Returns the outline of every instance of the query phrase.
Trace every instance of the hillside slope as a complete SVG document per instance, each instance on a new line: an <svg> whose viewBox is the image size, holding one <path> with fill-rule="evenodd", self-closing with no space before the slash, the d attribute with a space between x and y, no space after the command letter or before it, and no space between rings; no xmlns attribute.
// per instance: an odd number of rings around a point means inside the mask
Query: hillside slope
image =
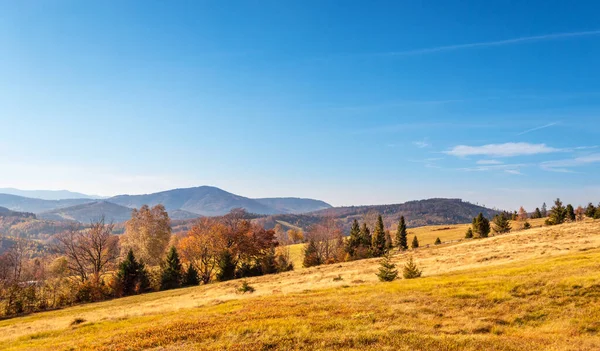
<svg viewBox="0 0 600 351"><path fill-rule="evenodd" d="M401 265L410 254L424 270L424 278L381 283L376 278L378 259L349 262L247 279L257 292L240 296L234 292L240 281L234 281L131 297L0 321L0 350L51 350L64 348L106 350L132 350L153 349L172 350L205 349L256 350L274 348L297 349L439 350L597 350L600 346L600 324L597 317L600 313L600 220L538 228L506 235L422 249L395 255L393 261ZM86 321L78 326L69 326L76 317Z"/></svg>

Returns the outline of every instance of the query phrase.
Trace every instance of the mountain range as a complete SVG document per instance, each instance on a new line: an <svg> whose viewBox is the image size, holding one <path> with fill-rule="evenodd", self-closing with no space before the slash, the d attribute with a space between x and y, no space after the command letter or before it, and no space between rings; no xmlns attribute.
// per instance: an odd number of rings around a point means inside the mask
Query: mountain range
<svg viewBox="0 0 600 351"><path fill-rule="evenodd" d="M89 195L71 191L65 190L23 190L12 188L0 188L0 194L4 194L15 195L25 197L41 199L46 200L54 200L77 199L100 199L107 198L101 196L93 195Z"/></svg>
<svg viewBox="0 0 600 351"><path fill-rule="evenodd" d="M216 216L225 214L235 208L243 208L249 212L262 215L289 214L296 214L330 208L332 206L320 200L296 198L269 198L253 199L230 193L219 188L208 186L190 188L176 189L149 194L139 195L120 195L101 200L88 198L48 199L34 198L0 193L0 206L15 211L35 213L39 218L49 220L64 220L86 222L104 215L107 221L120 222L129 219L132 208L138 208L145 204L151 206L163 204L173 219L188 219L203 216Z"/></svg>

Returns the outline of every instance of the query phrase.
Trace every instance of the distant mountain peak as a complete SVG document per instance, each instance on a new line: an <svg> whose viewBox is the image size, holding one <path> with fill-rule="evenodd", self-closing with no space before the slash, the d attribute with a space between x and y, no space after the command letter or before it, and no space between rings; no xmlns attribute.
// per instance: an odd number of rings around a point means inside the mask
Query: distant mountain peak
<svg viewBox="0 0 600 351"><path fill-rule="evenodd" d="M24 190L13 188L0 188L0 194L6 194L26 197L45 200L58 200L81 199L99 199L106 198L101 196L93 195L89 195L81 193L64 190Z"/></svg>

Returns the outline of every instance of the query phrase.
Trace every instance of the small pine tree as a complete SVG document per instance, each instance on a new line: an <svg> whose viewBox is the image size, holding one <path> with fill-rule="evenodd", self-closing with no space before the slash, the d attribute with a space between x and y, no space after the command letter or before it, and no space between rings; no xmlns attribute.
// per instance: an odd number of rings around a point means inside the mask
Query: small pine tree
<svg viewBox="0 0 600 351"><path fill-rule="evenodd" d="M438 237L435 242L434 245L440 245L442 243L439 237Z"/></svg>
<svg viewBox="0 0 600 351"><path fill-rule="evenodd" d="M541 209L541 216L540 218L546 217L547 215L547 207L545 202L544 202Z"/></svg>
<svg viewBox="0 0 600 351"><path fill-rule="evenodd" d="M536 208L534 212L534 214L532 214L531 218L533 219L537 219L542 218L542 214L539 208Z"/></svg>
<svg viewBox="0 0 600 351"><path fill-rule="evenodd" d="M387 230L385 232L385 243L386 241L385 248L386 252L389 252L393 247L393 243L390 232L391 231Z"/></svg>
<svg viewBox="0 0 600 351"><path fill-rule="evenodd" d="M127 296L146 291L149 287L149 279L143 263L137 261L132 250L130 249L124 261L122 261L119 265L116 277L119 286L120 294L123 296Z"/></svg>
<svg viewBox="0 0 600 351"><path fill-rule="evenodd" d="M478 216L473 219L473 234L478 234L476 235L480 238L486 238L489 236L490 230L490 224L488 219L484 217L482 213L480 212Z"/></svg>
<svg viewBox="0 0 600 351"><path fill-rule="evenodd" d="M218 271L216 276L217 280L221 281L225 281L230 280L235 278L236 265L233 257L229 250L224 250L221 254L219 258L218 265Z"/></svg>
<svg viewBox="0 0 600 351"><path fill-rule="evenodd" d="M586 216L590 218L594 218L596 211L596 209L594 205L590 202L586 208L585 213Z"/></svg>
<svg viewBox="0 0 600 351"><path fill-rule="evenodd" d="M468 239L474 238L473 237L473 231L471 227L469 227L466 232L465 234L465 238Z"/></svg>
<svg viewBox="0 0 600 351"><path fill-rule="evenodd" d="M500 234L507 233L511 231L511 226L507 216L503 213L496 215L493 220L494 224L494 228L493 229L495 233Z"/></svg>
<svg viewBox="0 0 600 351"><path fill-rule="evenodd" d="M566 207L566 219L571 222L575 222L576 220L575 210L571 204L568 204Z"/></svg>
<svg viewBox="0 0 600 351"><path fill-rule="evenodd" d="M396 242L399 250L406 250L408 249L407 236L407 232L405 220L404 216L401 216L398 225L396 236Z"/></svg>
<svg viewBox="0 0 600 351"><path fill-rule="evenodd" d="M549 216L547 223L552 225L556 225L564 223L564 222L567 217L567 211L565 207L563 205L560 199L557 198L553 207L551 208Z"/></svg>
<svg viewBox="0 0 600 351"><path fill-rule="evenodd" d="M161 282L160 286L161 290L173 289L181 287L182 275L182 266L176 248L172 246L167 255L166 260L162 263Z"/></svg>
<svg viewBox="0 0 600 351"><path fill-rule="evenodd" d="M525 229L526 230L531 228L531 224L529 222L525 221L525 223L523 225L523 229Z"/></svg>
<svg viewBox="0 0 600 351"><path fill-rule="evenodd" d="M412 242L411 247L413 249L417 249L419 246L419 242L416 235L415 235Z"/></svg>
<svg viewBox="0 0 600 351"><path fill-rule="evenodd" d="M422 275L422 271L418 269L418 268L412 256L410 256L409 259L405 265L403 269L403 277L406 279L412 279L420 277Z"/></svg>
<svg viewBox="0 0 600 351"><path fill-rule="evenodd" d="M385 231L383 222L381 214L380 216L379 214L376 224L374 232L373 232L371 249L374 256L377 257L382 256L386 251L386 244Z"/></svg>
<svg viewBox="0 0 600 351"><path fill-rule="evenodd" d="M383 257L380 262L380 267L377 275L380 281L388 281L386 282L392 281L396 279L398 275L398 271L396 269L396 265L392 263L390 257L389 253L386 253Z"/></svg>
<svg viewBox="0 0 600 351"><path fill-rule="evenodd" d="M200 281L199 277L198 272L194 267L192 264L189 264L184 276L183 283L184 286L195 286L199 285Z"/></svg>
<svg viewBox="0 0 600 351"><path fill-rule="evenodd" d="M315 241L311 238L305 248L304 253L303 266L307 268L309 267L316 266L322 264L321 260L318 254L318 250Z"/></svg>
<svg viewBox="0 0 600 351"><path fill-rule="evenodd" d="M600 219L600 204L597 208L596 206L596 210L595 213L593 217L595 219Z"/></svg>

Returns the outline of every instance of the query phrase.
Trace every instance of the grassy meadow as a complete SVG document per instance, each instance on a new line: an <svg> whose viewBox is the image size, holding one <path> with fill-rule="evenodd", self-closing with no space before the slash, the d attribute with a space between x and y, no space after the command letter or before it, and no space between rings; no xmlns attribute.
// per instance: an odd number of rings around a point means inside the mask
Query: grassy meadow
<svg viewBox="0 0 600 351"><path fill-rule="evenodd" d="M309 349L314 350L350 349L395 350L600 350L600 221L590 221L537 228L489 238L422 248L406 253L396 253L392 260L400 265L412 254L424 273L424 278L381 283L377 281L378 258L303 269L280 274L246 279L257 290L251 294L238 294L235 289L241 282L233 281L136 296L0 321L0 350L183 350L196 349L219 350ZM452 230L431 231L443 241L455 240L436 234Z"/></svg>

